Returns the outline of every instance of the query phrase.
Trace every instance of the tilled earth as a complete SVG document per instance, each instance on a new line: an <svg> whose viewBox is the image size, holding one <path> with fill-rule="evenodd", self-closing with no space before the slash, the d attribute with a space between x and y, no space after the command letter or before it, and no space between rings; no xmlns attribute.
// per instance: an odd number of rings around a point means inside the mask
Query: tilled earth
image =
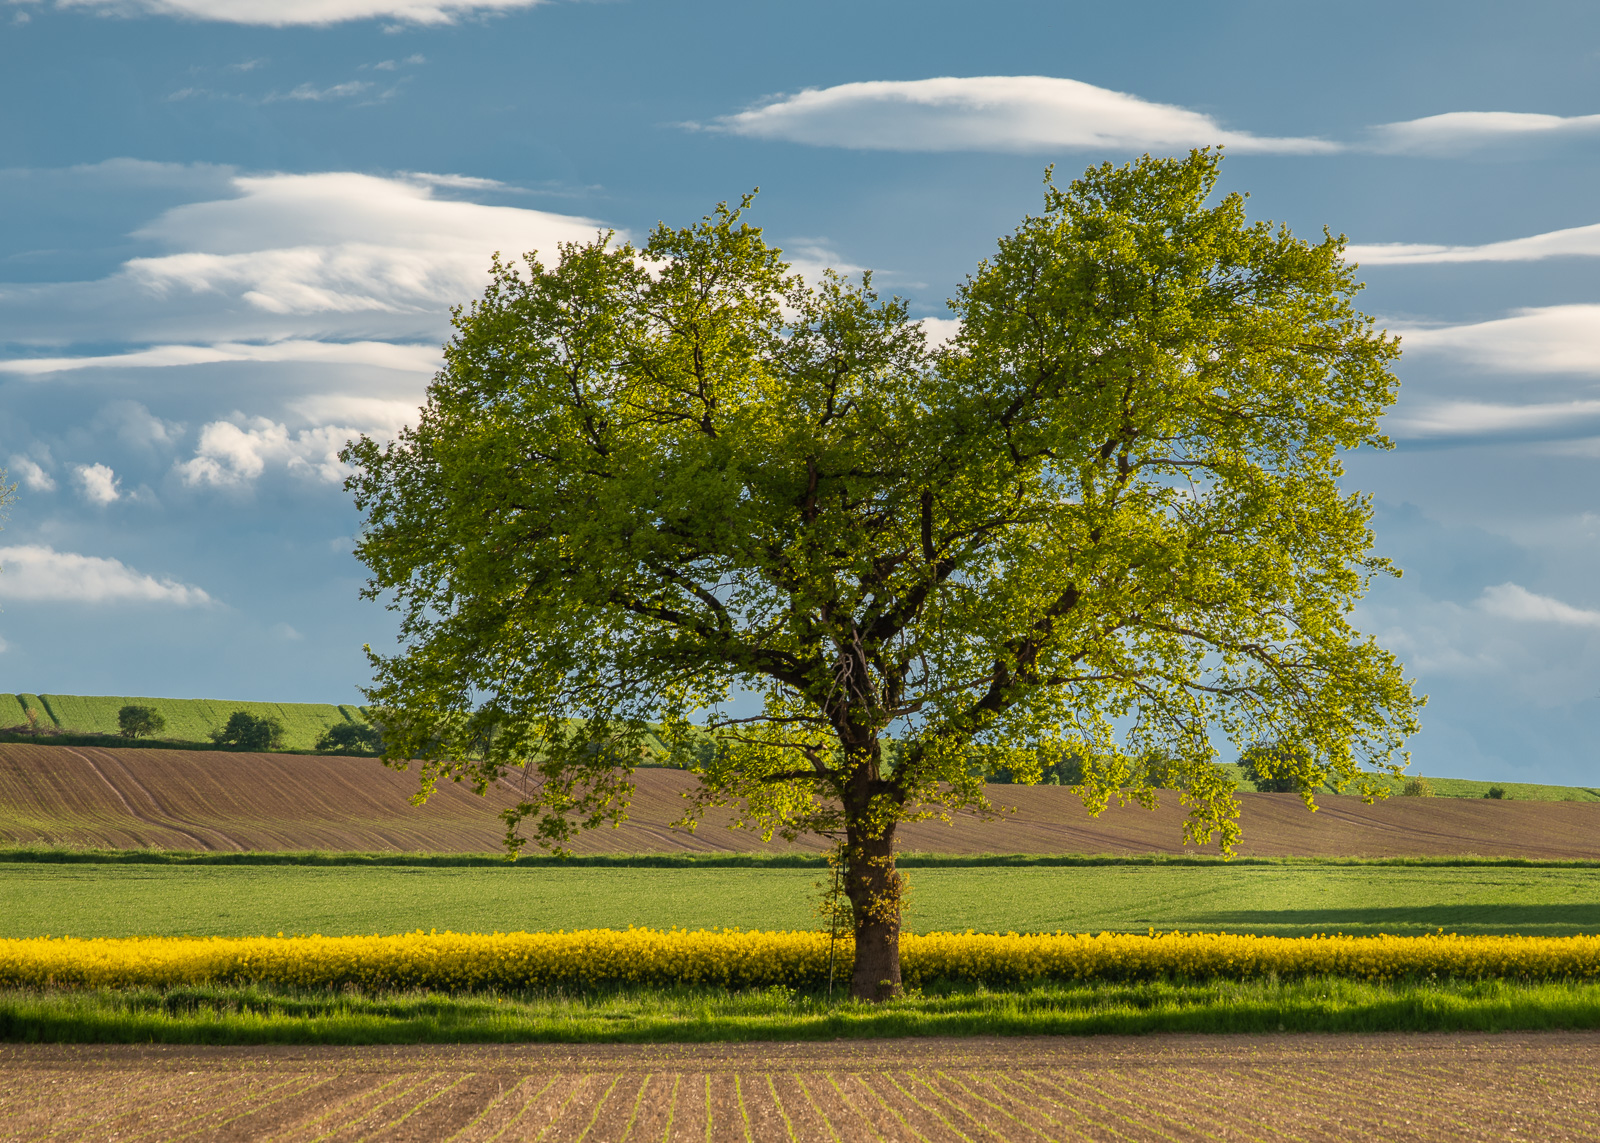
<svg viewBox="0 0 1600 1143"><path fill-rule="evenodd" d="M506 1140L602 1143L629 1141L952 1140L1593 1140L1600 1137L1600 1034L1430 1035L907 1040L797 1044L343 1048L0 1045L0 1138L24 1140Z"/></svg>

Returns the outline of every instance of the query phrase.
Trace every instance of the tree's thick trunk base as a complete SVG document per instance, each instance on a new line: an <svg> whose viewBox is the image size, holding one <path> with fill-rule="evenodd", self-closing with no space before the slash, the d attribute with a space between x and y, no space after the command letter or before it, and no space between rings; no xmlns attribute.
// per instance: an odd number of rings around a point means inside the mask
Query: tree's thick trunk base
<svg viewBox="0 0 1600 1143"><path fill-rule="evenodd" d="M844 849L847 866L846 891L851 901L855 931L855 954L850 993L857 1000L880 1002L902 995L900 940L904 879L895 867L893 825L866 836L850 836Z"/></svg>
<svg viewBox="0 0 1600 1143"><path fill-rule="evenodd" d="M900 923L897 916L892 923L869 921L857 929L854 967L851 984L851 994L854 999L875 1002L892 999L902 994L902 984L899 945Z"/></svg>

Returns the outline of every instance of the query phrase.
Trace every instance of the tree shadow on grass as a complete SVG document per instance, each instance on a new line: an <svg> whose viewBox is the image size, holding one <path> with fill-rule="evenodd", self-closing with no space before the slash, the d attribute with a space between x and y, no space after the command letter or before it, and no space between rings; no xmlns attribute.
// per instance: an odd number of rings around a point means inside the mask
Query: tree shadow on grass
<svg viewBox="0 0 1600 1143"><path fill-rule="evenodd" d="M1544 935L1562 935L1600 931L1600 902L1544 905L1492 904L1430 905L1369 908L1284 910L1241 910L1221 911L1185 918L1184 926L1207 930L1281 932L1288 929L1310 932L1380 932L1411 933L1443 929L1448 932Z"/></svg>

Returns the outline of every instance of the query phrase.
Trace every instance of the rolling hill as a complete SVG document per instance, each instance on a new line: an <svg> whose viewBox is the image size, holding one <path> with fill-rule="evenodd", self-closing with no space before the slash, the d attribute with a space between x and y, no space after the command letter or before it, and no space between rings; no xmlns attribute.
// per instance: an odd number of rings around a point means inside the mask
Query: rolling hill
<svg viewBox="0 0 1600 1143"><path fill-rule="evenodd" d="M462 785L444 782L425 806L411 806L416 776L387 769L373 759L177 750L0 744L0 844L231 851L489 852L499 849L503 828L497 813L518 800L514 783L497 783L482 799ZM1309 814L1295 795L1244 793L1242 856L1484 856L1600 860L1600 803L1397 797L1368 807L1351 797L1323 796L1317 814ZM1067 787L997 786L989 791L996 802L1016 809L998 822L960 816L954 823L924 822L900 830L901 850L949 853L1194 853L1179 844L1183 811L1175 794L1165 795L1157 811L1115 806L1092 819ZM725 828L727 815L711 814L694 834L676 825L694 778L680 770L640 769L631 819L621 827L586 833L574 847L580 853L762 852L821 849L818 838L791 847Z"/></svg>

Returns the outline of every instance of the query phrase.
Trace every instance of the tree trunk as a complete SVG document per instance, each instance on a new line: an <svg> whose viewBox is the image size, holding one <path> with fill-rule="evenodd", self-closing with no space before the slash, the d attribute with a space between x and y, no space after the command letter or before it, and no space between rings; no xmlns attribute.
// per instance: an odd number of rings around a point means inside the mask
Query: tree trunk
<svg viewBox="0 0 1600 1143"><path fill-rule="evenodd" d="M852 998L878 1002L901 994L900 938L903 879L894 866L894 822L882 827L876 836L852 822L847 827L847 868L845 889L853 909L855 946L851 991Z"/></svg>

